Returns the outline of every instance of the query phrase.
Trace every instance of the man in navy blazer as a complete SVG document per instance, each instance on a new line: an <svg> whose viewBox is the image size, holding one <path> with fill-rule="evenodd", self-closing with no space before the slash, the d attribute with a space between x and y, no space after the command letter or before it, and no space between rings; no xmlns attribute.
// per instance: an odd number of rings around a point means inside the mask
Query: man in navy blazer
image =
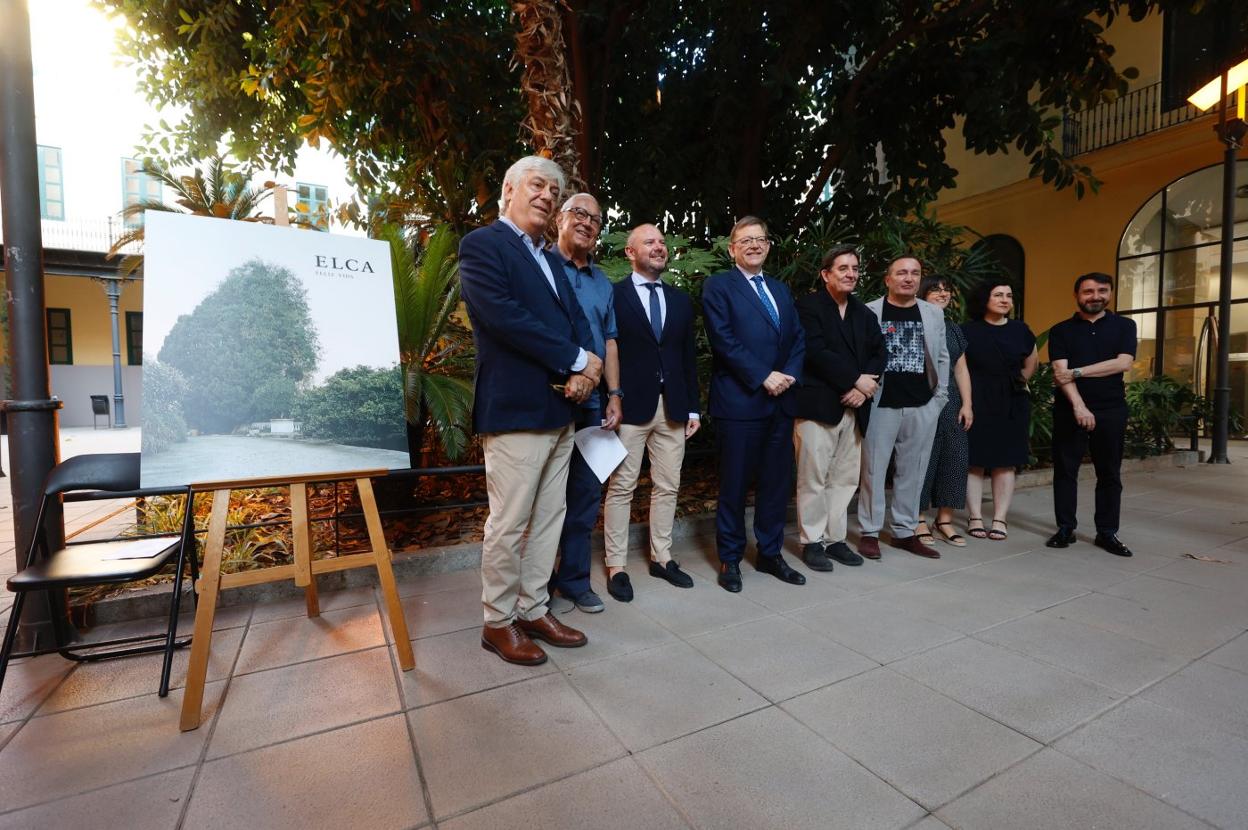
<svg viewBox="0 0 1248 830"><path fill-rule="evenodd" d="M794 384L800 381L805 351L804 336L790 292L784 284L762 273L770 245L764 221L750 215L737 221L730 234L729 251L737 267L708 278L703 290L702 304L713 357L709 412L717 421L720 494L716 520L718 553L720 560L719 585L733 593L742 588L740 565L746 542L744 513L747 490L756 483L754 529L758 552L756 569L795 585L805 584L805 577L790 567L781 556L793 461Z"/></svg>
<svg viewBox="0 0 1248 830"><path fill-rule="evenodd" d="M559 261L547 252L543 235L558 207L565 180L561 168L549 159L532 156L516 161L504 176L500 220L466 235L460 244L460 279L477 349L473 427L482 436L490 512L484 528L481 563L484 615L482 647L513 663L536 666L548 659L534 638L559 647L577 647L588 642L584 634L561 623L548 611L548 587L565 512L565 492L577 406L592 393L600 379L604 364L593 352L589 325Z"/></svg>
<svg viewBox="0 0 1248 830"><path fill-rule="evenodd" d="M632 585L625 570L631 499L636 486L644 452L649 451L652 488L649 517L650 548L649 573L679 588L693 588L693 579L671 558L672 530L686 441L700 426L694 337L694 310L689 295L660 280L668 261L668 251L662 231L650 223L633 228L624 251L633 266L632 274L614 285L620 387L608 392L622 402L622 420L618 435L629 453L610 479L604 514L604 537L609 594L621 602L633 599Z"/></svg>

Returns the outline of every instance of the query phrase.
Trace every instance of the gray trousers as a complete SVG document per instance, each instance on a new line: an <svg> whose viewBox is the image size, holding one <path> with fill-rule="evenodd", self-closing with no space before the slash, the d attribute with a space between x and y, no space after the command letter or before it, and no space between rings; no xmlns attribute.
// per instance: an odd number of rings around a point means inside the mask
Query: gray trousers
<svg viewBox="0 0 1248 830"><path fill-rule="evenodd" d="M893 537L899 539L913 536L918 523L921 493L931 453L937 422L946 399L934 397L925 406L896 409L873 407L867 433L863 443L859 489L858 518L862 535L878 535L885 522L885 480L890 459L896 449L896 462L893 482L892 519L891 529Z"/></svg>

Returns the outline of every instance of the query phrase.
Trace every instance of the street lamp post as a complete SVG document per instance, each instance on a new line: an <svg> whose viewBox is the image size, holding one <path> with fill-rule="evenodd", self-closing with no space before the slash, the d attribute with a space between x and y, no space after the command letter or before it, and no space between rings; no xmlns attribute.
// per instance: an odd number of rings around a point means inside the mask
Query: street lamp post
<svg viewBox="0 0 1248 830"><path fill-rule="evenodd" d="M1230 464L1228 453L1230 398L1229 352L1234 228L1234 207L1238 153L1248 133L1248 124L1245 120L1245 96L1248 92L1248 60L1219 74L1187 100L1203 111L1211 108L1215 101L1219 103L1219 116L1215 131L1224 146L1221 257L1219 277L1218 326L1214 406L1209 463ZM1228 98L1233 90L1238 90L1236 113L1232 116L1228 106Z"/></svg>

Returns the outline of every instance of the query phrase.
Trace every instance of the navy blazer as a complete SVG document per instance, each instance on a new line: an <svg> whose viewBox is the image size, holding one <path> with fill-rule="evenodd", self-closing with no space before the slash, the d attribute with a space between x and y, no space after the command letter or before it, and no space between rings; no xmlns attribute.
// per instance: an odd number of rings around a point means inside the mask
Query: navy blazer
<svg viewBox="0 0 1248 830"><path fill-rule="evenodd" d="M567 279L561 261L543 251L558 289L557 297L536 261L512 228L500 221L466 234L459 246L459 267L462 292L472 326L476 353L473 426L476 433L556 429L573 422L578 407L550 386L565 383L581 348L593 351L589 325Z"/></svg>
<svg viewBox="0 0 1248 830"><path fill-rule="evenodd" d="M702 305L713 357L709 412L712 416L729 419L747 420L767 418L774 414L777 406L788 416L795 415L795 386L778 397L770 396L761 385L772 370L793 376L801 383L805 349L804 334L797 317L791 293L783 283L765 275L765 283L774 298L779 318L779 330L773 323L757 293L740 270L735 267L708 278L703 288Z"/></svg>
<svg viewBox="0 0 1248 830"><path fill-rule="evenodd" d="M882 375L886 364L887 350L878 319L865 304L851 294L848 299L845 318L841 318L839 305L823 287L796 300L796 309L806 337L805 372L802 386L797 392L797 417L834 425L840 423L844 410L839 397L852 389L861 374ZM866 432L873 400L869 399L855 411L857 428L863 436Z"/></svg>
<svg viewBox="0 0 1248 830"><path fill-rule="evenodd" d="M646 424L655 416L661 387L668 419L684 423L690 414L700 412L694 337L694 314L692 302L687 294L673 286L661 283L666 309L661 338L656 340L651 324L630 276L614 285L614 305L616 316L623 413L622 423L634 425Z"/></svg>

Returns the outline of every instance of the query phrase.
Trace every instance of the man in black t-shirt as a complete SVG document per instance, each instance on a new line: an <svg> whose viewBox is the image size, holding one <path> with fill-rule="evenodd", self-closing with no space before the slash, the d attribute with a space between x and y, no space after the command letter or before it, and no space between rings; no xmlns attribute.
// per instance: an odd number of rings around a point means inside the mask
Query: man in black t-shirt
<svg viewBox="0 0 1248 830"><path fill-rule="evenodd" d="M947 399L949 359L943 310L916 297L922 274L921 264L912 256L902 256L890 263L885 276L887 295L867 304L879 321L887 352L885 370L881 377L863 446L859 491L858 515L861 533L858 551L865 558L880 559L878 535L885 519L885 479L890 459L896 452L892 507L891 545L921 556L939 559L939 553L919 540L915 532L918 523L921 491L932 448L938 417Z"/></svg>
<svg viewBox="0 0 1248 830"><path fill-rule="evenodd" d="M1132 365L1137 348L1136 323L1106 310L1112 298L1112 279L1104 273L1089 273L1077 278L1074 290L1078 310L1072 317L1051 327L1048 346L1058 391L1054 398L1053 449L1053 489L1057 531L1046 543L1049 547L1064 548L1076 541L1078 473L1084 453L1090 451L1096 473L1095 511L1096 545L1118 556L1132 556L1130 549L1117 538L1122 488L1120 470L1128 415L1123 375Z"/></svg>

